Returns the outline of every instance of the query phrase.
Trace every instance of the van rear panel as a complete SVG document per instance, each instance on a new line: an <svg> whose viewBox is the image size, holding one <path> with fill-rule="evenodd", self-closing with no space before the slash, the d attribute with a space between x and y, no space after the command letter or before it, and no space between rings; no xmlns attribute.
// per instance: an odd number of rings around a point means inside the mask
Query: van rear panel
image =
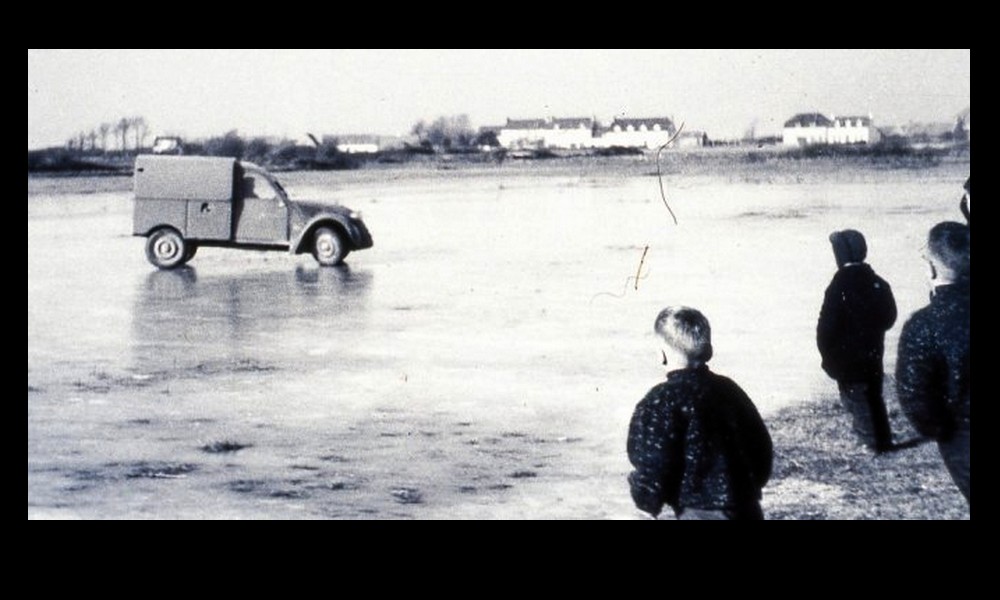
<svg viewBox="0 0 1000 600"><path fill-rule="evenodd" d="M151 231L160 227L167 226L174 228L183 235L187 234L187 201L151 199L135 199L133 215L133 235L148 235Z"/></svg>
<svg viewBox="0 0 1000 600"><path fill-rule="evenodd" d="M134 177L135 202L133 216L133 235L148 235L152 230L166 226L176 229L186 238L195 239L227 240L231 238L232 208L236 163L235 159L220 157L187 157L142 155L136 158Z"/></svg>

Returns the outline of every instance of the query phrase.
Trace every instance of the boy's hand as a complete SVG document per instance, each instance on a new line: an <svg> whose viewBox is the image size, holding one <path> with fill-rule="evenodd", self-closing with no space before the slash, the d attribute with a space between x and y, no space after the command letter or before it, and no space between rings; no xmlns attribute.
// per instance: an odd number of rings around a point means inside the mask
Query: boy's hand
<svg viewBox="0 0 1000 600"><path fill-rule="evenodd" d="M630 487L631 496L637 508L656 517L660 514L663 506L659 484L645 477L638 471L632 471L627 477Z"/></svg>

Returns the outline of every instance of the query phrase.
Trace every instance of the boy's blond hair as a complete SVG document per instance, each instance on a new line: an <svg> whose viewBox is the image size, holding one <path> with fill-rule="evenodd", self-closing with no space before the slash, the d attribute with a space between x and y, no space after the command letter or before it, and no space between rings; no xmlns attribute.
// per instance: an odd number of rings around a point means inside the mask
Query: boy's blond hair
<svg viewBox="0 0 1000 600"><path fill-rule="evenodd" d="M711 359L713 352L711 341L711 329L708 319L699 311L690 307L680 306L672 306L664 309L660 312L655 322L654 329L657 334L661 336L668 345L687 356L690 361L698 363L706 363Z"/></svg>
<svg viewBox="0 0 1000 600"><path fill-rule="evenodd" d="M970 271L970 228L966 225L955 222L940 222L929 231L927 249L940 263L950 269L956 277L968 276Z"/></svg>

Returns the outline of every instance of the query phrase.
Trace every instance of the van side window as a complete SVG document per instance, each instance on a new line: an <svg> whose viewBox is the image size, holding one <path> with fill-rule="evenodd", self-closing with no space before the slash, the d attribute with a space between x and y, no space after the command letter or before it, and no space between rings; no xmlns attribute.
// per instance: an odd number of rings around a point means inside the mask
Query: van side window
<svg viewBox="0 0 1000 600"><path fill-rule="evenodd" d="M272 199L278 196L276 191L267 179L257 174L251 173L247 173L243 178L242 192L244 198L251 198Z"/></svg>

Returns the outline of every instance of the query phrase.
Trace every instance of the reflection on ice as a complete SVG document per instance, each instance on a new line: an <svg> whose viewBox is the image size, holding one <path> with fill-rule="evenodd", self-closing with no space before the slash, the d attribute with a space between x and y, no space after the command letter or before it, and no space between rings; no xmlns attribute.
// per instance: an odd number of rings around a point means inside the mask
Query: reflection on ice
<svg viewBox="0 0 1000 600"><path fill-rule="evenodd" d="M295 346L314 340L330 341L339 338L351 338L366 320L372 276L368 270L352 270L346 265L334 268L308 268L300 265L295 270L202 276L192 267L148 273L140 284L132 312L131 344L134 369L151 370L208 364L218 361L236 361L270 355L296 359Z"/></svg>

